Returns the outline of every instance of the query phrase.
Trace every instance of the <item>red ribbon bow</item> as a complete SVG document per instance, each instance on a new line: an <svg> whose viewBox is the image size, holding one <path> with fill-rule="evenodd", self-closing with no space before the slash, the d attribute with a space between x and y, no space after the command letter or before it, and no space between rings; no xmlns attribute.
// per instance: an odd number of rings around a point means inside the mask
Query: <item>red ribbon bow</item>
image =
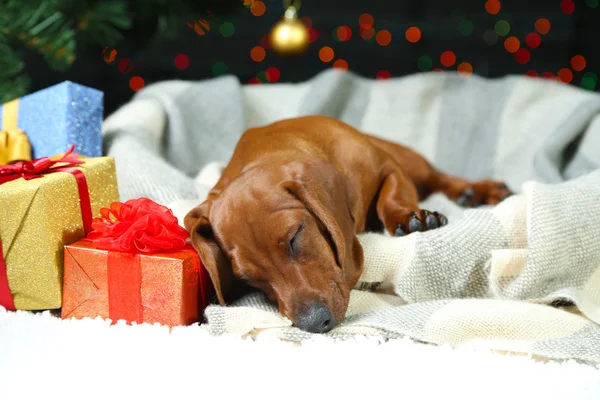
<svg viewBox="0 0 600 400"><path fill-rule="evenodd" d="M86 237L93 242L96 248L107 250L116 250L122 252L150 254L163 251L176 251L185 247L189 233L179 225L178 221L170 209L147 198L141 198L128 201L124 203L118 202L112 203L110 208L104 208L100 210L101 217L92 220L92 231Z"/></svg>
<svg viewBox="0 0 600 400"><path fill-rule="evenodd" d="M0 184L12 181L21 178L28 180L39 178L44 174L52 172L61 172L59 169L71 167L82 164L85 162L78 159L77 154L73 154L75 147L73 143L61 159L53 160L49 157L45 157L30 161L20 161L13 164L0 166ZM65 164L57 167L56 164Z"/></svg>

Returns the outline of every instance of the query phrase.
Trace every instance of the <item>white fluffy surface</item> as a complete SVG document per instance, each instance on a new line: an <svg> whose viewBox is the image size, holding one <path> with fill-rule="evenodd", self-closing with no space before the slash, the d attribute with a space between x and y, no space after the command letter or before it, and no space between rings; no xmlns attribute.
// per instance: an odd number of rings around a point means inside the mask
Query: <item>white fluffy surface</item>
<svg viewBox="0 0 600 400"><path fill-rule="evenodd" d="M47 313L7 312L0 308L0 399L38 399L42 398L73 399L145 398L174 399L190 397L211 399L358 398L440 399L444 398L481 399L600 399L600 370L573 362L560 363L543 363L526 357L501 355L478 351L458 350L415 343L409 340L392 340L382 343L372 338L333 343L330 339L319 339L304 343L301 347L285 343L275 339L243 340L238 337L212 337L199 325L177 328L170 332L168 328L148 325L130 326L119 324L112 326L105 320L60 320Z"/></svg>

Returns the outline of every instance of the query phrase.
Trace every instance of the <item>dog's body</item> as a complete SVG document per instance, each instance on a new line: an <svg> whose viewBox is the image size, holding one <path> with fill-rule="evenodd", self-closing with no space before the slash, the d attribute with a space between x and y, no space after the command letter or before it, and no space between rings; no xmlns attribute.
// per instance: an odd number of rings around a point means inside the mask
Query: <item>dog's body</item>
<svg viewBox="0 0 600 400"><path fill-rule="evenodd" d="M418 208L419 201L434 192L441 192L465 206L497 203L510 194L506 186L499 182L489 180L473 183L437 171L422 157L410 149L361 133L344 123L327 117L310 116L281 121L267 126L248 130L239 141L234 153L222 176L205 201L186 216L185 224L215 286L220 303L225 304L225 297L233 282L242 280L266 293L271 300L278 303L280 311L302 329L314 332L325 332L342 320L347 307L349 294L362 273L363 255L357 234L366 230L379 230L383 227L392 235L398 236L437 228L448 223L444 215Z"/></svg>

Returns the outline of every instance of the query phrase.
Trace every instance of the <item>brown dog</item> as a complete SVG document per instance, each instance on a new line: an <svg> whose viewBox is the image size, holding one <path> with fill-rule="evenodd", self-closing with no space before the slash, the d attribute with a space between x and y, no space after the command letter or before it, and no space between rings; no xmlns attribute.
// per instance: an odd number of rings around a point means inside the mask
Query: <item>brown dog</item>
<svg viewBox="0 0 600 400"><path fill-rule="evenodd" d="M385 228L392 235L400 236L417 231L425 231L444 226L448 221L444 215L419 208L419 201L434 192L441 192L465 206L497 203L510 194L504 183L488 180L473 183L437 171L422 157L408 148L366 135L337 120L320 116L310 116L281 121L264 127L251 129L244 133L220 179L203 203L189 212L185 218L185 226L190 232L192 241L212 279L220 304L224 305L235 283L244 282L264 292L297 327L312 332L326 332L343 320L348 304L349 292L356 284L363 270L363 251L357 236L360 232Z"/></svg>

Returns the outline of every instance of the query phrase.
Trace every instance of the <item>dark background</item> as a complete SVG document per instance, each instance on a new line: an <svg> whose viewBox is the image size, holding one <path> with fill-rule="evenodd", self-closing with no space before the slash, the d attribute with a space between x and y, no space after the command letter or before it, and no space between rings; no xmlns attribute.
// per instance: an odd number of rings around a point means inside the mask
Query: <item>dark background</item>
<svg viewBox="0 0 600 400"><path fill-rule="evenodd" d="M249 53L254 46L266 45L264 37L283 14L282 1L263 0L267 11L261 16L253 15L249 0L229 1L213 0L206 5L212 13L209 32L198 35L188 24L206 16L197 15L181 21L181 28L174 39L151 41L147 39L154 26L136 24L127 32L123 41L115 47L117 55L114 61L106 62L102 53L104 48L95 46L79 52L73 66L66 72L51 71L32 54L26 57L26 70L32 79L32 92L67 79L105 91L106 116L132 97L130 79L134 76L142 77L146 85L165 79L200 80L225 73L236 75L243 84L256 77L268 84L264 71L273 66L280 72L279 82L295 82L305 80L328 68L338 59L346 60L351 71L366 77L375 78L379 70L387 70L395 77L423 71L423 60L431 59L432 67L456 71L458 63L467 62L473 66L474 73L487 77L499 77L511 74L535 73L556 76L561 69L569 68L573 73L572 85L598 90L597 76L600 72L600 7L597 0L546 0L542 1L502 0L500 13L491 16L485 9L486 0L452 1L359 1L303 0L298 17L308 17L318 37L304 54L292 59L282 58L267 48L266 58L260 62L253 61ZM504 40L511 35L517 37L526 49L526 35L536 31L535 21L540 18L548 19L551 25L550 32L541 36L541 46L530 50L531 60L521 65L504 46ZM380 46L376 40L365 41L360 34L359 17L365 13L373 15L375 31L388 30L392 35L391 44ZM510 23L510 32L505 36L487 33L488 43L483 36L501 19ZM442 67L439 56L448 49L456 54L457 62L451 67ZM418 43L409 43L405 37L406 28L417 26L423 33ZM335 59L326 64L319 59L319 50L325 45L335 50ZM334 36L339 26L348 26L353 33L349 41L339 41ZM574 55L582 55L586 61L585 69L576 72L570 64ZM179 53L189 56L189 66L182 70L175 66L174 59ZM235 31L229 38L220 31L226 22L232 24ZM498 42L490 44L489 39L495 37Z"/></svg>

